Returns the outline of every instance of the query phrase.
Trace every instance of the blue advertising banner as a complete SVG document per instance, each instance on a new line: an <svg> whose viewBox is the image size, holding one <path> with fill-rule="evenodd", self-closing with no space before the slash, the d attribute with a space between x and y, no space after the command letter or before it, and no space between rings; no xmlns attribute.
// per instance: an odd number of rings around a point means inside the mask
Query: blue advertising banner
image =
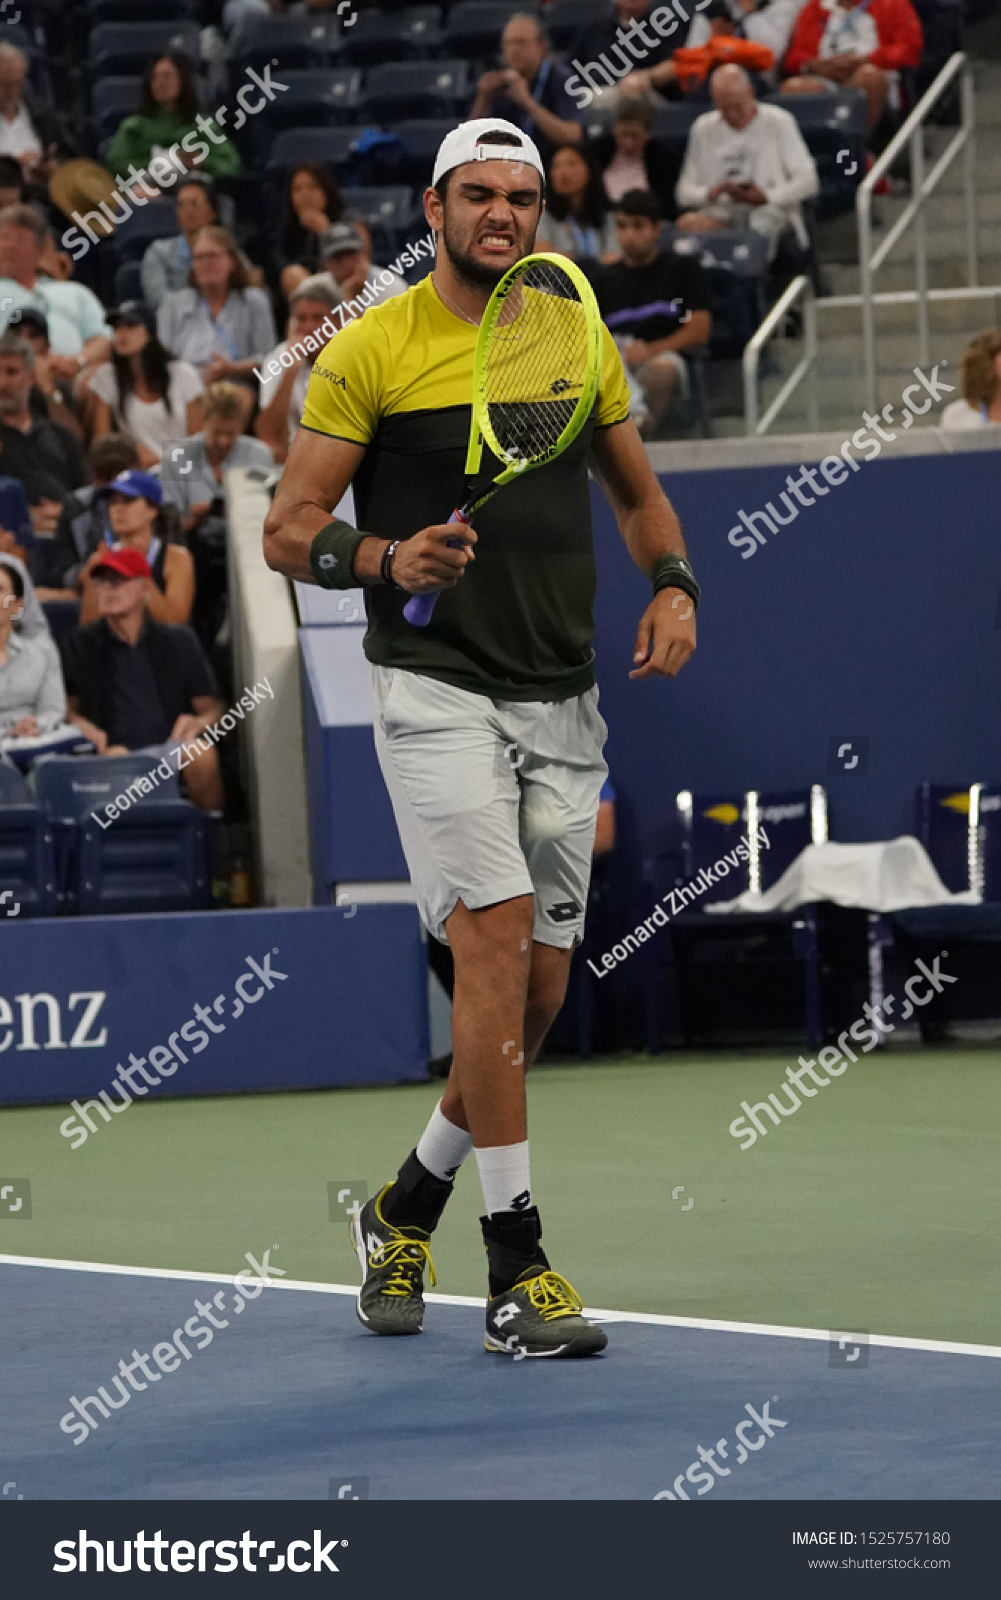
<svg viewBox="0 0 1001 1600"><path fill-rule="evenodd" d="M87 1116L107 1120L134 1098L423 1080L428 1056L427 959L415 908L404 904L342 908L74 918L0 924L0 1104L100 1099Z"/></svg>

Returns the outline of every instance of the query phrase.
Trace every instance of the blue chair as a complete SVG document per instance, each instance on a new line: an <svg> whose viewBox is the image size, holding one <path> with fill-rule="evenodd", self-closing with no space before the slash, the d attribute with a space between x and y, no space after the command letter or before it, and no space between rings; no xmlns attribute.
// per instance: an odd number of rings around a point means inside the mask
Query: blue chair
<svg viewBox="0 0 1001 1600"><path fill-rule="evenodd" d="M373 234L373 244L376 249L395 249L413 214L413 193L409 186L385 186L381 187L354 187L344 191L345 205L364 222Z"/></svg>
<svg viewBox="0 0 1001 1600"><path fill-rule="evenodd" d="M301 164L317 162L340 170L342 176L352 166L354 145L364 131L361 127L299 127L281 130L275 137L265 171L271 177L282 176Z"/></svg>
<svg viewBox="0 0 1001 1600"><path fill-rule="evenodd" d="M738 357L764 317L764 290L767 268L765 239L751 230L723 230L707 234L674 233L669 242L676 254L696 255L709 278L713 299L709 348L713 358Z"/></svg>
<svg viewBox="0 0 1001 1600"><path fill-rule="evenodd" d="M517 0L462 0L450 10L443 32L442 46L451 55L475 61L482 61L496 54L500 47L501 33L511 17L520 13L537 14L538 7L534 0L524 4Z"/></svg>
<svg viewBox="0 0 1001 1600"><path fill-rule="evenodd" d="M709 1032L698 1019L715 1013L724 972L732 1033L742 1024L751 1032L768 1029L776 991L793 1010L801 994L807 1040L813 1049L823 1037L817 906L803 906L792 912L706 914L707 905L733 899L748 889L767 890L807 845L824 841L828 833L826 793L819 784L806 791L678 794L676 825L657 840L644 865L644 881L671 919L661 938L651 943L646 972L647 1043L651 1051L660 1050L667 1014L672 1017L673 1030L688 1045ZM768 846L754 845L755 831L763 825ZM751 841L745 862L737 849L742 837ZM712 868L717 868L718 880L703 886ZM761 981L767 973L771 988Z"/></svg>
<svg viewBox="0 0 1001 1600"><path fill-rule="evenodd" d="M595 21L610 17L614 14L613 0L555 0L546 12L545 26L556 51L568 51L581 28Z"/></svg>
<svg viewBox="0 0 1001 1600"><path fill-rule="evenodd" d="M455 116L464 106L470 91L467 61L458 59L444 59L439 61L392 62L374 68L366 75L361 98L361 109L365 119L387 125L400 119Z"/></svg>
<svg viewBox="0 0 1001 1600"><path fill-rule="evenodd" d="M867 140L866 99L861 90L845 90L830 94L806 95L771 95L766 97L767 103L778 105L794 117L817 166L821 189L816 203L818 216L824 217L854 208L856 191L864 176ZM848 158L837 159L846 149L849 153Z"/></svg>
<svg viewBox="0 0 1001 1600"><path fill-rule="evenodd" d="M337 62L360 67L369 67L388 62L425 59L438 47L440 40L441 7L437 5L413 5L392 13L377 11L361 11L349 29L343 26L337 42L336 56Z"/></svg>
<svg viewBox="0 0 1001 1600"><path fill-rule="evenodd" d="M91 27L111 23L176 23L184 20L197 21L198 11L196 0L86 0L87 21Z"/></svg>
<svg viewBox="0 0 1001 1600"><path fill-rule="evenodd" d="M122 120L136 112L140 99L142 78L134 75L106 76L91 84L91 114L90 119L92 135L95 146L103 143L113 136Z"/></svg>
<svg viewBox="0 0 1001 1600"><path fill-rule="evenodd" d="M88 47L87 70L96 78L112 74L143 73L149 62L168 52L185 54L197 63L200 56L200 30L197 22L182 21L178 22L103 22L92 30Z"/></svg>
<svg viewBox="0 0 1001 1600"><path fill-rule="evenodd" d="M145 206L134 210L131 215L118 225L113 236L114 251L118 262L140 262L150 243L156 239L174 237L179 232L174 199L161 199L147 202Z"/></svg>
<svg viewBox="0 0 1001 1600"><path fill-rule="evenodd" d="M345 67L333 69L294 70L281 73L281 80L287 87L287 92L281 94L250 122L247 132L253 152L255 167L266 167L276 135L287 128L322 128L354 122L360 95L362 75L358 68Z"/></svg>
<svg viewBox="0 0 1001 1600"><path fill-rule="evenodd" d="M152 756L133 754L126 757L54 759L37 763L32 778L56 837L65 906L78 914L158 912L204 909L211 905L208 819L195 807L181 798L176 773L160 779L151 796L143 796L135 786L137 778L146 778L157 764ZM132 804L115 820L107 819L103 809L133 785Z"/></svg>
<svg viewBox="0 0 1001 1600"><path fill-rule="evenodd" d="M20 480L3 474L0 478L0 527L14 534L18 543L30 553L35 543L35 539L26 492Z"/></svg>
<svg viewBox="0 0 1001 1600"><path fill-rule="evenodd" d="M18 770L0 757L0 894L9 893L12 897L0 901L0 928L11 925L8 919L16 905L18 917L43 917L56 915L59 907L54 837L43 810L31 794Z"/></svg>
<svg viewBox="0 0 1001 1600"><path fill-rule="evenodd" d="M243 80L248 66L258 70L277 61L276 80L284 82L282 71L316 69L330 64L335 48L337 31L336 16L320 17L278 17L257 18L247 31L245 43L230 65L230 80L235 89Z"/></svg>
<svg viewBox="0 0 1001 1600"><path fill-rule="evenodd" d="M391 130L400 142L400 154L397 169L400 179L420 190L430 185L435 157L442 141L455 125L453 118L426 119L414 118L391 124Z"/></svg>

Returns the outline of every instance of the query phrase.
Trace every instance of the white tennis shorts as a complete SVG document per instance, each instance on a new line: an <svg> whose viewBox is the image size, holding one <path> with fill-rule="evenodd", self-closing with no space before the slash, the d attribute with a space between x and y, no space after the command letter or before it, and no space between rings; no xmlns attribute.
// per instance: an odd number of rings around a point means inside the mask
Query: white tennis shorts
<svg viewBox="0 0 1001 1600"><path fill-rule="evenodd" d="M529 893L535 897L534 940L560 948L571 948L582 935L600 790L608 772L601 753L608 730L598 710L598 688L559 703L499 701L405 670L372 665L375 742L378 758L390 794L422 921L433 936L447 943L444 924L460 899L471 911Z"/></svg>

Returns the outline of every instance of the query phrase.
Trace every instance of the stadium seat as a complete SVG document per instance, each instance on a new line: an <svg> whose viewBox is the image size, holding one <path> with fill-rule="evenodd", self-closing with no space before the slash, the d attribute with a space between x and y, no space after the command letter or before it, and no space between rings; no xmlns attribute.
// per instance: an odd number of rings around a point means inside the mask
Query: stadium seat
<svg viewBox="0 0 1001 1600"><path fill-rule="evenodd" d="M581 27L613 15L615 9L613 0L556 0L546 11L545 26L556 51L569 51Z"/></svg>
<svg viewBox="0 0 1001 1600"><path fill-rule="evenodd" d="M107 23L165 22L175 23L185 20L198 21L198 0L86 0L87 21L91 27Z"/></svg>
<svg viewBox="0 0 1001 1600"><path fill-rule="evenodd" d="M859 90L842 90L832 94L767 96L766 103L776 104L793 115L817 166L820 188L817 204L817 216L826 217L854 207L856 190L865 173L867 132L865 95ZM849 152L848 160L842 156L845 150Z"/></svg>
<svg viewBox="0 0 1001 1600"><path fill-rule="evenodd" d="M200 55L200 31L197 22L182 21L177 23L157 22L101 23L91 31L88 49L88 69L95 78L112 74L143 73L150 61L167 52L183 53L197 63Z"/></svg>
<svg viewBox="0 0 1001 1600"><path fill-rule="evenodd" d="M352 159L353 146L364 130L359 127L297 127L280 131L273 142L266 170L269 175L280 175L303 163L316 162L342 169L348 166Z"/></svg>
<svg viewBox="0 0 1001 1600"><path fill-rule="evenodd" d="M453 116L463 109L470 92L466 60L448 59L438 61L389 63L372 69L366 76L361 99L364 118L387 125L400 119Z"/></svg>
<svg viewBox="0 0 1001 1600"><path fill-rule="evenodd" d="M91 127L95 146L111 138L124 118L135 113L140 99L142 79L137 75L105 76L91 85Z"/></svg>
<svg viewBox="0 0 1001 1600"><path fill-rule="evenodd" d="M275 80L284 82L282 71L317 69L331 61L336 33L336 17L291 17L275 16L256 19L247 31L245 43L230 65L230 80L234 86L243 79L249 66L258 70L267 65L277 65Z"/></svg>
<svg viewBox="0 0 1001 1600"><path fill-rule="evenodd" d="M383 186L379 187L355 187L344 191L345 205L368 226L373 235L374 249L394 249L405 241L402 236L413 213L413 192L409 186Z"/></svg>
<svg viewBox="0 0 1001 1600"><path fill-rule="evenodd" d="M58 841L66 909L79 914L180 911L207 908L211 903L208 818L180 796L176 773L160 779L152 797L136 796L131 806L112 822L101 815L103 808L158 765L154 757L136 753L126 757L60 758L39 762L34 771L36 789Z"/></svg>
<svg viewBox="0 0 1001 1600"><path fill-rule="evenodd" d="M53 832L41 807L30 793L20 772L0 757L0 893L9 892L13 898L0 901L0 928L5 925L15 906L19 917L43 917L57 914L59 907Z"/></svg>
<svg viewBox="0 0 1001 1600"><path fill-rule="evenodd" d="M974 889L987 901L1001 902L1001 792L997 787L979 783L967 788L926 783L918 791L918 836L944 884L953 893Z"/></svg>
<svg viewBox="0 0 1001 1600"><path fill-rule="evenodd" d="M397 168L398 176L416 189L422 189L430 185L435 156L442 141L455 125L453 118L419 119L415 118L392 124L390 129L399 139L401 148Z"/></svg>
<svg viewBox="0 0 1001 1600"><path fill-rule="evenodd" d="M282 73L281 80L287 87L261 114L251 120L247 131L257 168L266 166L276 134L286 128L320 128L354 122L362 79L360 70L351 66L332 69L293 70Z"/></svg>
<svg viewBox="0 0 1001 1600"><path fill-rule="evenodd" d="M809 791L678 794L677 825L657 842L645 865L644 879L671 920L665 939L655 942L646 958L647 1048L660 1050L667 1016L686 1044L712 1033L766 1026L758 997L783 990L788 1012L802 1016L811 1049L821 1038L820 970L817 907L804 905L793 912L706 914L707 905L733 899L749 888L768 889L808 844L828 838L826 793L816 784ZM762 825L769 844L748 850L748 861L732 859L742 838L752 839ZM726 1005L719 1007L718 977L722 963L729 967ZM680 891L701 885L695 900L682 902ZM718 881L705 883L712 868ZM772 982L761 983L765 968Z"/></svg>
<svg viewBox="0 0 1001 1600"><path fill-rule="evenodd" d="M415 5L396 12L362 11L349 29L343 27L336 46L336 62L365 68L389 62L424 59L433 53L440 41L441 8L436 5Z"/></svg>
<svg viewBox="0 0 1001 1600"><path fill-rule="evenodd" d="M113 240L117 262L140 261L148 246L153 240L175 236L179 232L174 199L162 199L148 202L144 207L135 209L130 216L117 225Z"/></svg>
<svg viewBox="0 0 1001 1600"><path fill-rule="evenodd" d="M671 238L671 246L676 254L696 254L709 278L713 296L712 319L709 347L714 358L738 357L763 318L766 247L763 237L750 230L721 230L705 234L675 233Z"/></svg>
<svg viewBox="0 0 1001 1600"><path fill-rule="evenodd" d="M479 62L496 55L499 49L503 29L512 16L527 13L537 13L538 7L534 0L524 3L519 0L461 0L450 11L443 31L442 44L449 54Z"/></svg>
<svg viewBox="0 0 1001 1600"><path fill-rule="evenodd" d="M143 289L141 273L141 262L137 260L126 260L115 270L113 299L115 304L119 305L128 300L143 298Z"/></svg>

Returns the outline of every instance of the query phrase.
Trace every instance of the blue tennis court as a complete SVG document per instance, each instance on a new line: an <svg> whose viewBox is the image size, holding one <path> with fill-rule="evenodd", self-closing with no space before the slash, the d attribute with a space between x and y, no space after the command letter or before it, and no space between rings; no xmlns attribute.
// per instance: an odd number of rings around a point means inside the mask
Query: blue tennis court
<svg viewBox="0 0 1001 1600"><path fill-rule="evenodd" d="M607 1355L579 1363L495 1360L479 1348L483 1314L477 1302L432 1295L421 1338L378 1340L359 1327L347 1286L280 1283L240 1306L232 1276L19 1264L0 1257L7 1336L2 1378L5 1475L30 1499L444 1499L652 1499L681 1476L682 1493L708 1499L990 1499L1001 1489L993 1429L1001 1349L917 1341L845 1342L840 1356L825 1332L679 1325L680 1321L594 1312L610 1324ZM59 1427L73 1396L97 1426L78 1442ZM121 1358L140 1387L111 1383ZM210 1319L195 1309L197 1299L219 1323L210 1342L201 1338ZM176 1329L189 1359L164 1352ZM101 1387L119 1409L91 1405ZM164 1371L149 1356L159 1346Z"/></svg>

